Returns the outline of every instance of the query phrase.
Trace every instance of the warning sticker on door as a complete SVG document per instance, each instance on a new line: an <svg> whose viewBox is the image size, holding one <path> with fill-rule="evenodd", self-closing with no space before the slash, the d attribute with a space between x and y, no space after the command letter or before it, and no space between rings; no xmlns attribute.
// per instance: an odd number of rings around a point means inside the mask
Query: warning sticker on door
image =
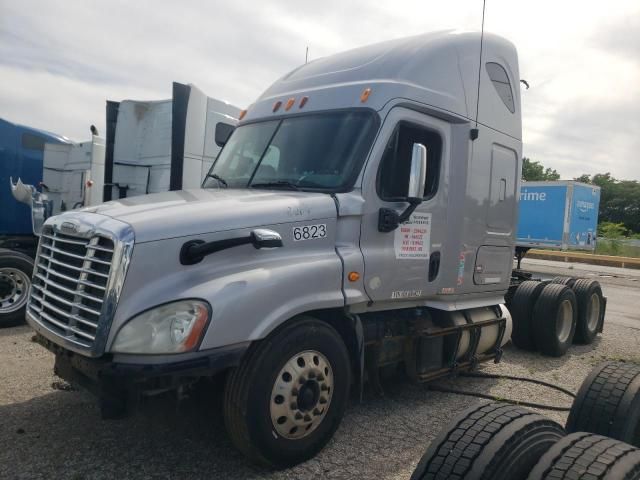
<svg viewBox="0 0 640 480"><path fill-rule="evenodd" d="M432 213L413 213L407 222L402 224L395 230L394 245L396 259L405 259L428 258L430 253L431 214Z"/></svg>

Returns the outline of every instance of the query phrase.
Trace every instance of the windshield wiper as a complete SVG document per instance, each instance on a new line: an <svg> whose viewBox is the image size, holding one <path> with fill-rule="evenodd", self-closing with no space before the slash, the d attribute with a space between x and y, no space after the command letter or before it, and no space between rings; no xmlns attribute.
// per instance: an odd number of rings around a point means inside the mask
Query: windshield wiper
<svg viewBox="0 0 640 480"><path fill-rule="evenodd" d="M223 178L218 175L214 173L207 173L206 176L206 178L213 178L216 180L226 188L228 188L228 184L227 183Z"/></svg>
<svg viewBox="0 0 640 480"><path fill-rule="evenodd" d="M254 183L249 186L252 188L271 188L275 187L278 188L282 188L299 191L300 189L298 186L291 182L283 180L267 182Z"/></svg>

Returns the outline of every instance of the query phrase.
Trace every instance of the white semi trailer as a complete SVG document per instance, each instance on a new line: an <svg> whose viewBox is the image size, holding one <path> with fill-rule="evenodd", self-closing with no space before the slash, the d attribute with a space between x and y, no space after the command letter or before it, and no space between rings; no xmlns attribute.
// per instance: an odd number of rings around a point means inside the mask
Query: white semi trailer
<svg viewBox="0 0 640 480"><path fill-rule="evenodd" d="M221 148L220 136L226 138L236 125L240 109L227 103L207 96L197 87L173 82L173 97L167 100L153 101L126 100L119 102L107 101L107 145L104 200L108 200L173 190L199 188L205 176Z"/></svg>
<svg viewBox="0 0 640 480"><path fill-rule="evenodd" d="M218 376L224 380L224 417L232 442L253 461L282 468L317 454L339 427L351 390L361 390L365 380L378 389L380 370L401 369L414 381L426 381L499 359L513 328L504 293L517 312L513 330L533 336L544 353L561 355L572 342L576 329L596 335L605 309L594 283L576 293L566 285L530 281L512 272L521 165L521 119L518 62L514 45L497 36L479 33L437 32L369 46L304 64L279 79L239 116L240 122L221 150L200 189L179 190L119 200L50 218L43 229L26 317L43 345L56 354L56 373L99 394L103 417L121 416L131 409L139 396L175 390L183 394L202 379ZM185 173L169 166L170 188Z"/></svg>

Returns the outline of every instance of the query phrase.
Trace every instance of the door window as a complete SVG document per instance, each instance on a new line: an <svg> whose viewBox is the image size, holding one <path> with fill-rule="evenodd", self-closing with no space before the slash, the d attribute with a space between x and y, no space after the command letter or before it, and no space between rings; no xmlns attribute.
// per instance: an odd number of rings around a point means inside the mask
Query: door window
<svg viewBox="0 0 640 480"><path fill-rule="evenodd" d="M427 150L427 168L424 195L424 199L428 199L434 196L437 191L440 171L442 144L442 139L438 133L415 124L400 122L391 137L385 149L378 174L377 183L377 188L380 198L387 201L401 201L407 198L413 143L419 143L425 146Z"/></svg>

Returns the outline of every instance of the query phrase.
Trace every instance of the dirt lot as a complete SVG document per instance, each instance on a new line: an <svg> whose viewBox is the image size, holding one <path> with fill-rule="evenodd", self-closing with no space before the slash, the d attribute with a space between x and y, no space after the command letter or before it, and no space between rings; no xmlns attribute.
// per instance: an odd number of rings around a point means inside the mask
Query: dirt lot
<svg viewBox="0 0 640 480"><path fill-rule="evenodd" d="M52 373L53 356L30 340L31 334L27 326L0 330L0 478L39 479L51 478L86 479L119 478L152 479L210 478L239 479L250 478L285 479L312 478L407 479L432 438L455 413L479 400L474 398L430 391L424 386L399 381L386 384L386 396L380 399L367 394L362 404L353 399L340 429L329 446L314 459L289 471L271 472L253 468L232 447L224 432L218 396L212 395L184 401L178 406L169 399L155 402L133 418L120 421L101 421L93 397L85 392L66 389ZM564 358L550 359L520 351L512 347L507 348L501 364L483 366L484 371L533 377L561 385L575 391L592 366L605 359L640 361L640 272L582 265L569 269L567 264L530 260L522 265L546 276L565 274L598 277L609 300L606 330L591 346L574 346ZM570 398L545 388L511 381L458 378L439 383L453 388L486 392L506 398L534 401L551 405L570 405ZM566 413L545 412L559 422L564 422Z"/></svg>

